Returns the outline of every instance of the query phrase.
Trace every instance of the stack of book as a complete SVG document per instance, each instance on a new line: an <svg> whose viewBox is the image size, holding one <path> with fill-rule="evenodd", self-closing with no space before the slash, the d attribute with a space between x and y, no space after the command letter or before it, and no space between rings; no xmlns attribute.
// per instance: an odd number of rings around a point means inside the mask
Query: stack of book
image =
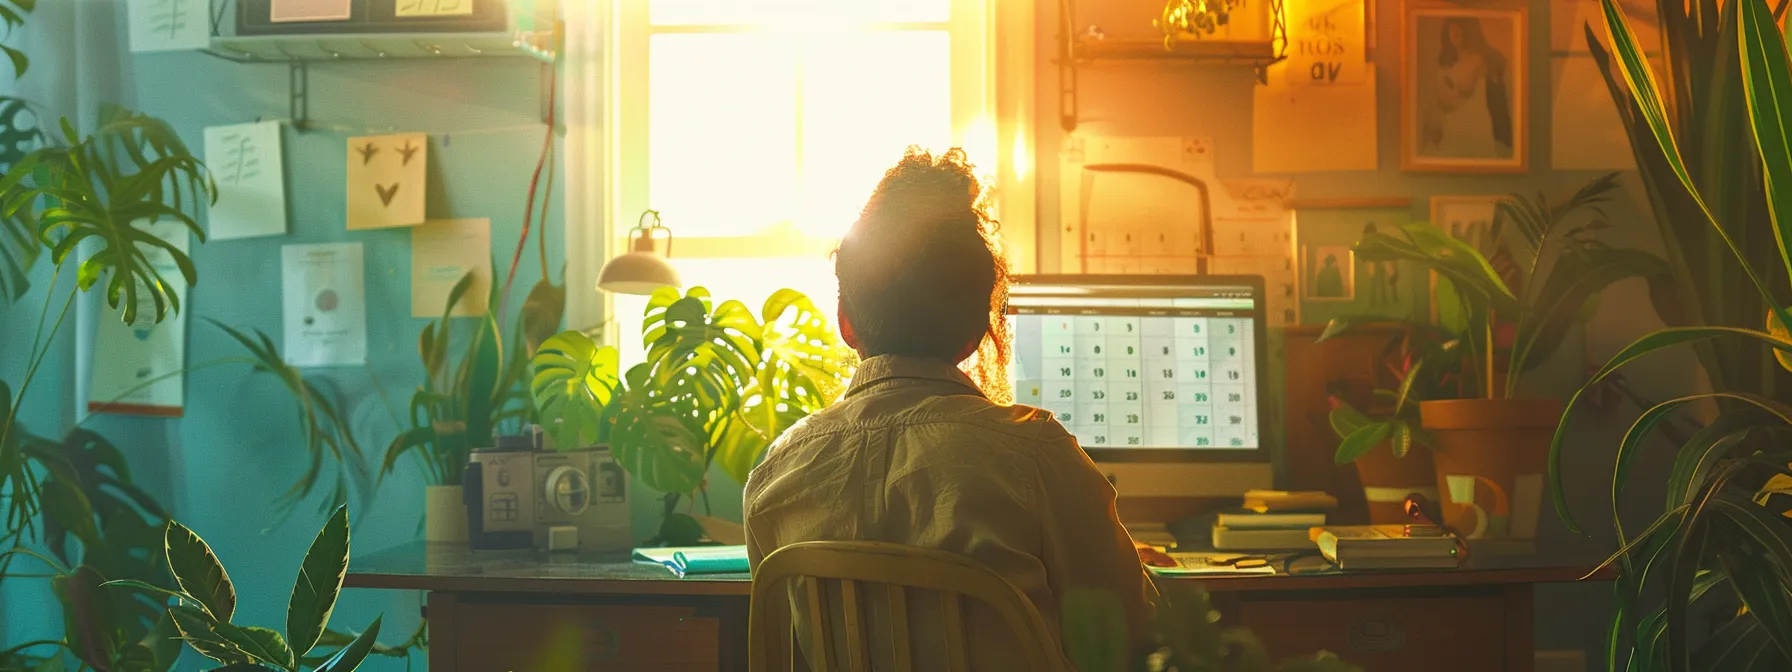
<svg viewBox="0 0 1792 672"><path fill-rule="evenodd" d="M1309 530L1326 525L1326 514L1337 506L1337 499L1325 493L1314 491L1301 492L1254 490L1246 492L1241 511L1218 514L1212 530L1212 546L1219 550L1283 551L1290 550L1307 550L1315 547Z"/></svg>
<svg viewBox="0 0 1792 672"><path fill-rule="evenodd" d="M1343 570L1454 568L1459 562L1457 539L1437 527L1416 525L1329 526L1317 532L1315 540L1322 554Z"/></svg>

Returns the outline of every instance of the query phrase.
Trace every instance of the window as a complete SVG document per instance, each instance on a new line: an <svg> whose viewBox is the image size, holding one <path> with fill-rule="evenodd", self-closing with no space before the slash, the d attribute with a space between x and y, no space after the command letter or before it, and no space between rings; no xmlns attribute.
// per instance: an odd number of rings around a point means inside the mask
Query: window
<svg viewBox="0 0 1792 672"><path fill-rule="evenodd" d="M836 301L830 254L883 173L911 143L939 151L960 145L992 179L999 174L991 30L994 0L614 0L609 45L607 213L613 250L644 208L657 209L676 236L671 255L688 286L707 286L718 301L737 298L756 311L768 294L783 286L800 290L826 309ZM646 297L615 296L609 306L626 362L639 359L639 324Z"/></svg>

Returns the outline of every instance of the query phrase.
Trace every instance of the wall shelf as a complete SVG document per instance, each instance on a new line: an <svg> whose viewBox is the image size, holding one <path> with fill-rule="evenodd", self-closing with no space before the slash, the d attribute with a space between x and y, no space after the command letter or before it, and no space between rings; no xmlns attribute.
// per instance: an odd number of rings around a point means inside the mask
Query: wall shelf
<svg viewBox="0 0 1792 672"><path fill-rule="evenodd" d="M1267 67L1285 58L1287 36L1282 14L1282 0L1269 0L1269 38L1261 40L1232 40L1184 35L1166 47L1165 41L1154 39L1106 39L1095 26L1080 29L1074 0L1059 0L1059 37L1060 111L1061 125L1066 132L1073 132L1080 122L1080 105L1079 72L1082 65L1101 61L1130 62L1149 61L1228 66L1248 65L1254 68L1260 82L1266 81Z"/></svg>
<svg viewBox="0 0 1792 672"><path fill-rule="evenodd" d="M480 58L527 58L538 62L543 71L542 119L549 119L548 83L554 75L552 70L562 42L564 28L558 23L554 31L526 31L475 33L420 33L281 35L212 37L211 46L202 52L232 62L252 64L283 64L289 67L289 118L295 128L304 129L309 121L309 66L314 63Z"/></svg>
<svg viewBox="0 0 1792 672"><path fill-rule="evenodd" d="M449 58L531 57L544 62L552 63L558 50L559 36L551 32L519 32L498 33L428 33L289 35L214 37L205 53L219 58L244 63L290 63Z"/></svg>

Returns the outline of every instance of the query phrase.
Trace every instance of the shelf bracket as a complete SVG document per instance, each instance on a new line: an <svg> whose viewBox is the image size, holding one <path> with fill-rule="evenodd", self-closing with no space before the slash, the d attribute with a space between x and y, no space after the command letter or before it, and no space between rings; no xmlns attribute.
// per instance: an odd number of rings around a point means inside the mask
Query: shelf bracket
<svg viewBox="0 0 1792 672"><path fill-rule="evenodd" d="M1076 62L1074 29L1075 8L1072 0L1059 0L1059 39L1060 45L1058 54L1060 119L1063 130L1067 133L1074 132L1078 125L1080 113L1079 96L1078 66Z"/></svg>
<svg viewBox="0 0 1792 672"><path fill-rule="evenodd" d="M309 121L309 104L308 63L301 60L289 61L289 118L296 129L303 130Z"/></svg>

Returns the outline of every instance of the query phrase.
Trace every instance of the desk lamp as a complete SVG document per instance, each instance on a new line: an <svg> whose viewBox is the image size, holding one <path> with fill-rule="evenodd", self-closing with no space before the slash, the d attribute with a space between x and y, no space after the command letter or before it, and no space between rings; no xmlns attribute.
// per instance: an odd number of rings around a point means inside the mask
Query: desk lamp
<svg viewBox="0 0 1792 672"><path fill-rule="evenodd" d="M672 237L670 229L662 224L658 211L649 209L643 213L637 225L630 231L631 251L611 259L601 269L597 284L599 290L624 294L649 295L661 287L681 287L682 283L678 274L666 258L656 253L654 243L656 232L664 232L669 257Z"/></svg>

